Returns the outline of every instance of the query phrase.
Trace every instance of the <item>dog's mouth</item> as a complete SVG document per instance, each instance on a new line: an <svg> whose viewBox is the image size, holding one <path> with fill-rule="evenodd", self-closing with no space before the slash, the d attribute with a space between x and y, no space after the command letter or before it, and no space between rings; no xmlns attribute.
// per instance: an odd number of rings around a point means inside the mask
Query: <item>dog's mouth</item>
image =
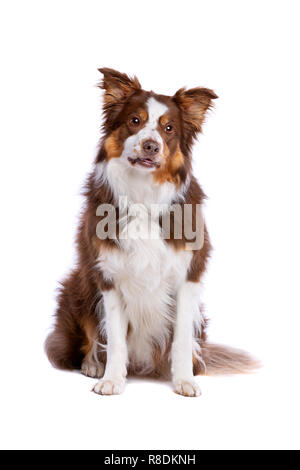
<svg viewBox="0 0 300 470"><path fill-rule="evenodd" d="M148 157L140 157L134 158L128 157L128 160L131 164L133 166L137 165L142 166L146 168L159 168L160 164L157 162Z"/></svg>

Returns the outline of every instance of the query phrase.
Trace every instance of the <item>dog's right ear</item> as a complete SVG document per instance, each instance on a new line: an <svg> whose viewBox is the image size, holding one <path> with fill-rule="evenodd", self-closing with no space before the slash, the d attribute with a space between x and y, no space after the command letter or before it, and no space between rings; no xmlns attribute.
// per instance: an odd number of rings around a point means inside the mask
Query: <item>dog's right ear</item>
<svg viewBox="0 0 300 470"><path fill-rule="evenodd" d="M104 111L107 120L111 122L121 110L123 105L129 97L137 91L141 89L141 85L136 77L131 78L125 74L109 68L100 68L99 71L104 75L99 85L100 88L105 90L104 99Z"/></svg>

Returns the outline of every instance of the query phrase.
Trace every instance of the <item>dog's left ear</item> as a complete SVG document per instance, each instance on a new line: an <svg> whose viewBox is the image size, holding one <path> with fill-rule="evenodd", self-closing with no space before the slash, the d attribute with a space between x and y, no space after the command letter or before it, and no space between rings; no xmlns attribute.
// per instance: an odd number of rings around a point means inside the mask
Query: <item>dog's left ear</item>
<svg viewBox="0 0 300 470"><path fill-rule="evenodd" d="M219 98L212 90L205 88L199 87L187 90L184 88L179 89L172 98L180 109L183 122L183 129L186 134L188 139L191 141L196 137L197 133L201 132L206 113L213 105L212 100Z"/></svg>

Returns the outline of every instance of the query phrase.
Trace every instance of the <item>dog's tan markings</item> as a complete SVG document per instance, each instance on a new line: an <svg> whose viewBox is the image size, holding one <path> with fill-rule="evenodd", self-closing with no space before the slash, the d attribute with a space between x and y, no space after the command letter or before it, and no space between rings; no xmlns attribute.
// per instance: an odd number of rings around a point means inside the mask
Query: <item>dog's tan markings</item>
<svg viewBox="0 0 300 470"><path fill-rule="evenodd" d="M179 168L184 165L184 157L178 146L176 150L174 155L170 155L169 149L166 144L164 154L165 160L161 167L154 173L153 177L155 182L162 184L166 182L170 182L175 184L178 186L180 183L180 177L178 173Z"/></svg>
<svg viewBox="0 0 300 470"><path fill-rule="evenodd" d="M184 158L182 153L179 148L178 146L175 155L171 158L170 163L171 170L172 172L176 172L184 163Z"/></svg>
<svg viewBox="0 0 300 470"><path fill-rule="evenodd" d="M201 375L205 375L205 370L204 366L197 356L193 355L193 372L194 376Z"/></svg>
<svg viewBox="0 0 300 470"><path fill-rule="evenodd" d="M113 131L109 137L105 140L105 144L104 144L107 155L107 160L109 160L113 158L118 158L122 155L123 146L119 144L118 138L119 136L119 131L118 129L114 131Z"/></svg>
<svg viewBox="0 0 300 470"><path fill-rule="evenodd" d="M139 115L144 122L146 122L148 118L148 114L146 110L142 109L139 113Z"/></svg>
<svg viewBox="0 0 300 470"><path fill-rule="evenodd" d="M93 346L94 342L95 338L96 340L97 325L93 317L89 318L89 317L83 319L82 326L82 328L85 334L85 340L81 348L82 351L85 356L89 354Z"/></svg>
<svg viewBox="0 0 300 470"><path fill-rule="evenodd" d="M97 343L99 340L97 331L98 331L97 317L85 317L82 321L82 329L85 334L85 338L82 345L81 350L84 356L81 366L81 371L84 375L95 378L102 378L104 371L104 364L100 360L97 349Z"/></svg>
<svg viewBox="0 0 300 470"><path fill-rule="evenodd" d="M169 341L167 345L166 349L162 350L162 349L159 345L154 343L153 346L152 356L154 367L153 371L151 375L154 377L159 377L170 378L170 364L169 360L171 347L171 341Z"/></svg>
<svg viewBox="0 0 300 470"><path fill-rule="evenodd" d="M164 126L170 121L170 117L167 115L163 115L160 119L160 123L163 127Z"/></svg>

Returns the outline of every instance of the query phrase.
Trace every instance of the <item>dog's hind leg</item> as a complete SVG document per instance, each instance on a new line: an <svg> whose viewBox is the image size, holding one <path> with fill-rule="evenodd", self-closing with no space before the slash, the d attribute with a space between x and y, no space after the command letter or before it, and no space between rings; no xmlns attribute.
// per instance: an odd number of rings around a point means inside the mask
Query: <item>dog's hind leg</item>
<svg viewBox="0 0 300 470"><path fill-rule="evenodd" d="M99 332L99 312L96 312L96 304L95 300L98 293L91 283L87 283L83 286L78 272L74 271L62 284L58 298L58 307L55 316L55 323L54 328L46 340L45 348L48 357L53 366L62 369L74 370L75 369L80 370L86 375L93 377L102 377L104 365L100 363L106 361L106 352L100 352L98 345L101 340Z"/></svg>
<svg viewBox="0 0 300 470"><path fill-rule="evenodd" d="M86 340L82 348L82 351L84 355L81 366L81 372L85 375L89 377L96 378L102 378L104 371L104 364L100 361L99 356L99 336L97 332L98 328L97 324L93 318L89 318L84 321L83 328L86 336Z"/></svg>

